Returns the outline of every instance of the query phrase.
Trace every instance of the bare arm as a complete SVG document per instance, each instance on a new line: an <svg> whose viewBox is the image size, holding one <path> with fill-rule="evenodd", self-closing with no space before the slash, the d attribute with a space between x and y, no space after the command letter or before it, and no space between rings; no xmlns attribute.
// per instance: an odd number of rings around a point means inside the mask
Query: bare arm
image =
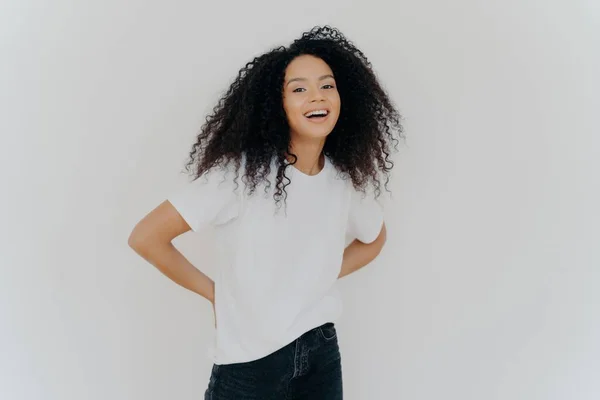
<svg viewBox="0 0 600 400"><path fill-rule="evenodd" d="M355 239L351 244L347 246L344 252L341 270L338 278L341 278L356 271L374 260L380 253L386 241L386 228L384 223L379 235L373 242L367 244Z"/></svg>
<svg viewBox="0 0 600 400"><path fill-rule="evenodd" d="M177 284L202 296L214 304L214 282L206 275L193 266L171 243L174 238L190 230L189 226L169 201L165 201L140 220L131 233L128 242L129 246L138 254L158 269L166 276Z"/></svg>

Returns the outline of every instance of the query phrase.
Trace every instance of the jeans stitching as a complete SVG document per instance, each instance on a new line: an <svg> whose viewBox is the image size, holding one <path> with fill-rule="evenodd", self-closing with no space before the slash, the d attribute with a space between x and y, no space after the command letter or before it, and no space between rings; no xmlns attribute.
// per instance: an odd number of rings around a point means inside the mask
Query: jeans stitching
<svg viewBox="0 0 600 400"><path fill-rule="evenodd" d="M321 336L324 340L329 341L330 341L336 338L337 336L337 331L333 331L335 332L333 336L329 338L325 336L322 326L321 325L318 329Z"/></svg>
<svg viewBox="0 0 600 400"><path fill-rule="evenodd" d="M293 378L297 377L299 373L298 364L299 348L300 340L298 339L297 338L296 343L294 357L294 373L292 377Z"/></svg>

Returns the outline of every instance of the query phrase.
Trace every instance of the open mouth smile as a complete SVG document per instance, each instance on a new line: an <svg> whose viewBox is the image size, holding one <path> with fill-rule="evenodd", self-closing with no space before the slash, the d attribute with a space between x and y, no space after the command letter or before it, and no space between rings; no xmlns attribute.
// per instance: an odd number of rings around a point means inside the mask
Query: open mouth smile
<svg viewBox="0 0 600 400"><path fill-rule="evenodd" d="M303 115L312 122L322 122L326 120L330 113L328 109L318 109L307 112Z"/></svg>

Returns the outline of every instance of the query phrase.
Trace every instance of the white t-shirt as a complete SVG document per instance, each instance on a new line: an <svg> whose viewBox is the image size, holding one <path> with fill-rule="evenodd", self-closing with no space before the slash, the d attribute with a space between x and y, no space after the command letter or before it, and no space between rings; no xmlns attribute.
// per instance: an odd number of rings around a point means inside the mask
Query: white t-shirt
<svg viewBox="0 0 600 400"><path fill-rule="evenodd" d="M233 167L213 170L174 193L168 199L195 232L210 225L215 227L217 248L220 262L216 269L215 282L216 339L212 351L212 361L218 365L252 361L266 356L287 345L306 332L327 322L336 322L341 312L340 298L335 286L340 269L347 236L369 244L377 238L383 223L382 205L371 195L366 195L354 189L350 179L342 179L331 162L325 157L325 166L317 175L309 176L291 166L285 172L292 182L287 187L287 204L277 209L274 198L276 166L273 161L270 178L271 186L266 194L263 186L259 186L252 195L248 195L241 180L242 168L237 186L234 181L235 173Z"/></svg>

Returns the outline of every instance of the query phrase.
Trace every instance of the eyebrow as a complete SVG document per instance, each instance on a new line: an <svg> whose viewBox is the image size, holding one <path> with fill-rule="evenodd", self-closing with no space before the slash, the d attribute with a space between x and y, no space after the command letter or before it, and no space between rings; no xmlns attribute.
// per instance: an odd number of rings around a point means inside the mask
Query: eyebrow
<svg viewBox="0 0 600 400"><path fill-rule="evenodd" d="M305 81L308 79L306 78L299 77L297 78L293 78L288 81L286 85L286 86L295 81ZM333 75L329 74L319 77L319 81L329 78L331 78L335 79Z"/></svg>

